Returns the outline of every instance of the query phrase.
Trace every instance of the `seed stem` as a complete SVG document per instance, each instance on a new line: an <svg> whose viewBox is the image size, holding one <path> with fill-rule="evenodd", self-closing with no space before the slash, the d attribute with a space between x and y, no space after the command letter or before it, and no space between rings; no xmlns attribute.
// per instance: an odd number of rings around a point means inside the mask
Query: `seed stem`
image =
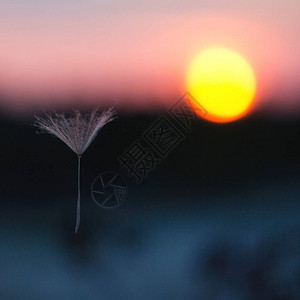
<svg viewBox="0 0 300 300"><path fill-rule="evenodd" d="M76 222L75 233L77 233L79 229L80 223L80 169L81 157L80 155L76 156L78 157L78 175L77 180L78 178L77 182L78 186L78 194L77 205Z"/></svg>

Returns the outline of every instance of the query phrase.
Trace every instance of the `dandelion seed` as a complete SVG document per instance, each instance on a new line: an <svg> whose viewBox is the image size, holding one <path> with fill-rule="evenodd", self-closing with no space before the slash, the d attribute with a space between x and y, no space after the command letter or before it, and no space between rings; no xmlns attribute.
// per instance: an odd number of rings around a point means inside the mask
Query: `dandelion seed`
<svg viewBox="0 0 300 300"><path fill-rule="evenodd" d="M49 133L57 137L76 153L78 158L78 192L76 220L75 233L77 233L80 225L80 169L81 155L85 152L97 135L101 128L115 118L115 111L113 107L100 113L98 108L93 110L90 114L82 114L77 110L74 111L72 115L66 117L64 113L60 114L53 112L53 114L48 114L46 113L44 117L35 116L36 122L33 124L43 132Z"/></svg>

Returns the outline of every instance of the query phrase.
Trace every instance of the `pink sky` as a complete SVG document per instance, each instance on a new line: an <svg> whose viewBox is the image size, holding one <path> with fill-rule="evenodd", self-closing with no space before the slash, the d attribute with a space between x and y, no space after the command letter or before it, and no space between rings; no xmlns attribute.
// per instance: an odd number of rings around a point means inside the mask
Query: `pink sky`
<svg viewBox="0 0 300 300"><path fill-rule="evenodd" d="M191 10L177 2L176 9L168 10L166 4L159 6L158 2L152 1L152 11L140 5L122 12L122 6L117 8L108 6L100 9L92 0L87 1L96 8L82 10L82 4L76 1L72 10L49 3L44 8L34 0L22 2L24 7L14 6L9 2L0 4L0 85L0 104L2 109L19 110L36 108L43 105L59 106L72 103L75 98L87 102L118 101L128 108L152 108L172 102L185 91L184 80L187 67L194 56L204 48L216 46L228 47L239 52L247 58L256 72L258 83L258 92L256 109L268 112L300 113L300 37L299 33L300 13L300 5L295 1L287 1L285 6L278 1L251 2L253 6L240 1L227 7L224 1L203 2L203 9L190 0Z"/></svg>

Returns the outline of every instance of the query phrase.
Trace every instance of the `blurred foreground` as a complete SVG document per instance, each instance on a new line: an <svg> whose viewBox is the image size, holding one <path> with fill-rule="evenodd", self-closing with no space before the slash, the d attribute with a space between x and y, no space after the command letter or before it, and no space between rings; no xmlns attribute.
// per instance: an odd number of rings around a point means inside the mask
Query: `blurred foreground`
<svg viewBox="0 0 300 300"><path fill-rule="evenodd" d="M74 235L75 207L75 199L64 201L57 199L50 205L13 206L7 205L1 212L0 235L0 299L28 299L32 300L73 299L100 300L113 299L210 299L214 300L255 299L300 299L300 206L293 195L299 194L299 187L288 185L286 195L283 199L279 194L285 186L267 186L259 191L229 196L216 204L216 199L174 199L174 203L159 196L142 196L143 187L120 208L108 211L96 209L91 200L84 203L82 225L78 235Z"/></svg>

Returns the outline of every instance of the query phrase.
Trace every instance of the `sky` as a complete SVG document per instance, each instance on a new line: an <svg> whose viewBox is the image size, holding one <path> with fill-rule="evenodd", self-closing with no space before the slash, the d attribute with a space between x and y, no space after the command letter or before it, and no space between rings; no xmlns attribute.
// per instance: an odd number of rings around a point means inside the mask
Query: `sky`
<svg viewBox="0 0 300 300"><path fill-rule="evenodd" d="M241 53L252 66L256 74L258 86L255 110L270 114L300 114L300 41L299 29L300 17L300 5L299 1L200 1L139 1L98 1L94 0L80 1L39 1L35 0L15 1L1 0L0 8L0 109L16 111L28 110L43 106L59 106L70 105L76 100L83 104L99 102L120 103L130 109L150 109L166 105L186 91L185 82L186 71L191 60L204 49L211 47L227 47Z"/></svg>

